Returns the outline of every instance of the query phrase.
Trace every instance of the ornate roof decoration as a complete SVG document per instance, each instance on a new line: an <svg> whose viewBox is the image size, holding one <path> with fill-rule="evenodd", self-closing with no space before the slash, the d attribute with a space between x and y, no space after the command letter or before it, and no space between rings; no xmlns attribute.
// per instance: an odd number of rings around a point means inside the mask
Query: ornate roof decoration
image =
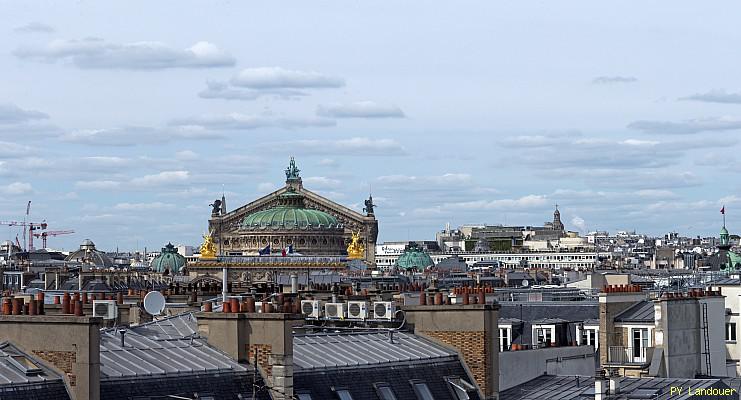
<svg viewBox="0 0 741 400"><path fill-rule="evenodd" d="M288 180L296 180L300 179L299 172L301 171L297 167L295 163L294 157L291 157L290 160L289 165L286 169L285 172L287 181Z"/></svg>
<svg viewBox="0 0 741 400"><path fill-rule="evenodd" d="M176 248L169 242L165 247L162 248L161 254L154 258L151 264L152 269L156 272L163 273L176 274L180 272L186 263L185 257L179 254Z"/></svg>
<svg viewBox="0 0 741 400"><path fill-rule="evenodd" d="M434 266L434 262L428 254L416 243L413 242L406 246L404 253L398 258L395 264L396 267L406 270L413 270L422 271L429 267Z"/></svg>

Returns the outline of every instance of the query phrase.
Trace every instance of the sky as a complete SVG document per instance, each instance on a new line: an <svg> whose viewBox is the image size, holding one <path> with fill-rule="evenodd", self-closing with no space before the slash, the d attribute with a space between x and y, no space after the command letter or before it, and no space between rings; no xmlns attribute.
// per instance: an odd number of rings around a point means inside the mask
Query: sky
<svg viewBox="0 0 741 400"><path fill-rule="evenodd" d="M429 239L447 223L537 225L550 220L556 203L568 230L634 230L648 234L716 235L722 223L720 209L725 204L729 231L741 231L741 194L739 134L741 127L741 32L737 27L741 4L729 1L702 3L686 1L643 2L543 1L352 1L291 2L217 1L108 1L104 2L0 1L0 220L23 220L28 200L32 200L29 221L47 221L50 230L75 230L74 234L49 238L49 247L71 250L87 237L106 250L156 249L167 243L198 245L207 227L211 202L225 193L229 210L283 186L288 159L295 156L305 187L358 211L370 192L378 206L379 241ZM15 239L20 228L0 226L0 239Z"/></svg>

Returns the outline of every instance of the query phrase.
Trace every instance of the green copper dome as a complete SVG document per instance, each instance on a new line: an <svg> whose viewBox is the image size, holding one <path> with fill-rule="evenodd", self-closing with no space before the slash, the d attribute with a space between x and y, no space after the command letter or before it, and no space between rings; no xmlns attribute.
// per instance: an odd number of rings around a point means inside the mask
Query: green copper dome
<svg viewBox="0 0 741 400"><path fill-rule="evenodd" d="M339 229L343 227L339 222L336 217L322 211L314 209L304 208L303 203L303 196L298 193L290 191L279 196L279 205L269 209L256 212L249 215L243 219L242 226L245 229L314 229L318 228L331 229Z"/></svg>
<svg viewBox="0 0 741 400"><path fill-rule="evenodd" d="M154 258L151 264L151 268L156 272L163 273L176 274L180 272L186 263L185 257L179 254L176 248L170 243L162 248L161 254Z"/></svg>
<svg viewBox="0 0 741 400"><path fill-rule="evenodd" d="M404 252L397 260L395 264L396 267L401 269L422 271L428 267L434 266L434 263L430 256L416 243L411 243L406 247Z"/></svg>

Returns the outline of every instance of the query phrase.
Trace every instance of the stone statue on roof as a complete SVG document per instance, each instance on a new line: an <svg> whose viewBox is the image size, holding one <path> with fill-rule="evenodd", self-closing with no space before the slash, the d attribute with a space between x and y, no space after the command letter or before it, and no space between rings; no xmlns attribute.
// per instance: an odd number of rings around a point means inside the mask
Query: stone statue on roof
<svg viewBox="0 0 741 400"><path fill-rule="evenodd" d="M298 179L299 175L300 169L298 169L295 163L295 159L291 156L289 164L285 171L286 177L289 180Z"/></svg>
<svg viewBox="0 0 741 400"><path fill-rule="evenodd" d="M211 204L208 205L211 206L212 206L212 215L218 215L221 213L222 201L222 200L217 199Z"/></svg>
<svg viewBox="0 0 741 400"><path fill-rule="evenodd" d="M373 202L372 195L371 196L370 194L368 199L364 201L365 206L363 209L364 213L365 212L369 215L373 215L374 213L374 208L376 207Z"/></svg>

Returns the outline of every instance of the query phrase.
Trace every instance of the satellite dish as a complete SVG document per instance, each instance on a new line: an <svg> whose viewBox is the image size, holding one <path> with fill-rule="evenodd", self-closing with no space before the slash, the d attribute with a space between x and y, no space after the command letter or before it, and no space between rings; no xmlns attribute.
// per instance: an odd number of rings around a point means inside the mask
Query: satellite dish
<svg viewBox="0 0 741 400"><path fill-rule="evenodd" d="M530 284L529 283L527 280L523 280L522 282L522 286L525 287L526 287ZM146 302L146 298L145 297L145 302ZM145 309L146 307L146 303L145 304ZM158 291L157 293L159 293Z"/></svg>
<svg viewBox="0 0 741 400"><path fill-rule="evenodd" d="M147 293L144 299L144 308L146 312L153 316L160 315L163 311L165 307L166 301L164 296L159 292L155 291L151 291Z"/></svg>

